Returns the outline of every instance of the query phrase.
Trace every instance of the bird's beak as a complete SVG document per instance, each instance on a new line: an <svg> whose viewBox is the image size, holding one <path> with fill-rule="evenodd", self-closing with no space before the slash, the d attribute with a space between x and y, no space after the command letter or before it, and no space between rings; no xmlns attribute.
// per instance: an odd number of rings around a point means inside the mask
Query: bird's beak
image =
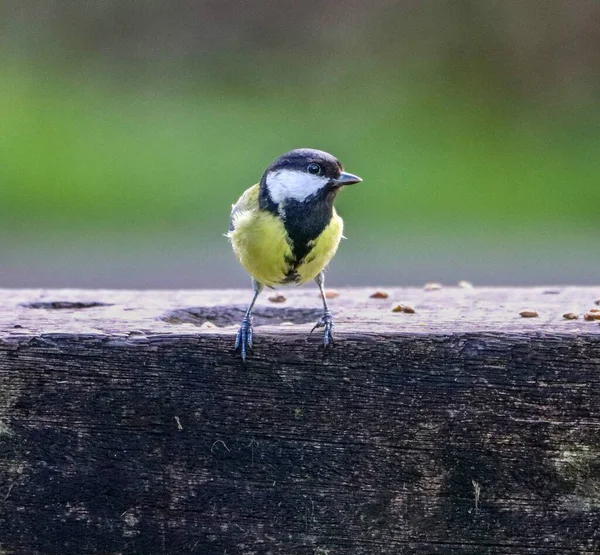
<svg viewBox="0 0 600 555"><path fill-rule="evenodd" d="M342 172L339 178L334 181L335 185L340 186L349 185L359 183L363 180L359 177L350 173Z"/></svg>

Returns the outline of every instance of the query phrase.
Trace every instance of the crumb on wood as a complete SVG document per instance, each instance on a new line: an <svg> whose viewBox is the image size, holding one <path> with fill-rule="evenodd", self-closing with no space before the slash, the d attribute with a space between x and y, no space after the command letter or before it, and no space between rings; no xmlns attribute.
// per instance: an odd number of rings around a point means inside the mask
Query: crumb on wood
<svg viewBox="0 0 600 555"><path fill-rule="evenodd" d="M392 312L396 312L397 313L401 312L410 314L414 314L415 313L415 309L408 305L398 304L397 304L392 307Z"/></svg>
<svg viewBox="0 0 600 555"><path fill-rule="evenodd" d="M390 295L386 292L379 290L370 295L370 298L377 299L387 299L389 296Z"/></svg>
<svg viewBox="0 0 600 555"><path fill-rule="evenodd" d="M577 314L573 312L569 312L564 314L563 313L563 318L569 320L575 320L579 318L578 314Z"/></svg>
<svg viewBox="0 0 600 555"><path fill-rule="evenodd" d="M464 280L460 280L457 285L458 285L459 288L468 289L473 289L474 287L472 283L468 281Z"/></svg>
<svg viewBox="0 0 600 555"><path fill-rule="evenodd" d="M200 329L214 329L218 327L214 324L215 323L209 321L205 321L205 322L201 324Z"/></svg>
<svg viewBox="0 0 600 555"><path fill-rule="evenodd" d="M531 310L524 310L520 312L520 316L524 318L534 318L539 316L539 314L537 311Z"/></svg>
<svg viewBox="0 0 600 555"><path fill-rule="evenodd" d="M600 312L588 312L584 314L584 320L589 321L593 321L600 320Z"/></svg>
<svg viewBox="0 0 600 555"><path fill-rule="evenodd" d="M593 313L600 313L600 309L598 308L592 308L588 310L588 312Z"/></svg>
<svg viewBox="0 0 600 555"><path fill-rule="evenodd" d="M441 283L435 282L429 282L424 285L424 290L427 291L434 291L442 289L442 287Z"/></svg>
<svg viewBox="0 0 600 555"><path fill-rule="evenodd" d="M338 291L334 290L326 290L324 294L326 299L332 299L337 298L340 294Z"/></svg>
<svg viewBox="0 0 600 555"><path fill-rule="evenodd" d="M596 298L598 299L595 299L594 303L597 305L600 305L600 298Z"/></svg>
<svg viewBox="0 0 600 555"><path fill-rule="evenodd" d="M286 297L280 294L278 294L268 297L268 300L273 303L282 303L286 301Z"/></svg>

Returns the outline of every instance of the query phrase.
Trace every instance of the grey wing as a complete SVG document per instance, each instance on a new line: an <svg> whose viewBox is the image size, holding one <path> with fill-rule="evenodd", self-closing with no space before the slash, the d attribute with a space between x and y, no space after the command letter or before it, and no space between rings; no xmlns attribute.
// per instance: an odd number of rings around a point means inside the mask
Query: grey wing
<svg viewBox="0 0 600 555"><path fill-rule="evenodd" d="M232 210L230 215L229 232L233 232L235 227L233 221L236 214L241 211L258 208L259 185L256 184L245 191L238 200L235 205L232 205Z"/></svg>
<svg viewBox="0 0 600 555"><path fill-rule="evenodd" d="M233 220L235 215L239 210L240 200L238 200L238 202L234 205L232 205L232 209L230 215L229 228L229 232L230 232L234 231L235 227L234 228Z"/></svg>

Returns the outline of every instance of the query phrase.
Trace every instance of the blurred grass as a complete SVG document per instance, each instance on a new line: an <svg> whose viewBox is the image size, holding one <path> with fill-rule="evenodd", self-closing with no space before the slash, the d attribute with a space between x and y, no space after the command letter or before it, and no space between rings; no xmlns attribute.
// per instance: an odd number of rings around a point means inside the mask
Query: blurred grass
<svg viewBox="0 0 600 555"><path fill-rule="evenodd" d="M6 65L0 69L0 110L2 117L0 140L0 217L6 230L129 230L155 232L192 229L217 239L226 229L230 205L245 188L258 180L266 166L280 153L302 145L330 150L342 160L348 170L363 176L365 183L341 196L337 205L355 229L375 229L394 233L413 228L459 233L482 228L491 234L509 230L597 230L600 201L599 112L581 106L576 110L544 108L506 100L495 102L472 92L466 94L433 85L408 87L363 68L348 82L334 86L297 87L283 84L255 88L175 82L158 86L122 85L93 78L77 80L35 68Z"/></svg>

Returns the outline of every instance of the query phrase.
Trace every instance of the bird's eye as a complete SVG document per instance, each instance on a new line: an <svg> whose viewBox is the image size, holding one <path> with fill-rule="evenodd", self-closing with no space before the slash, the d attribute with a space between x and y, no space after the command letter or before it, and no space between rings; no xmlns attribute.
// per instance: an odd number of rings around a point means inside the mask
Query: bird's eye
<svg viewBox="0 0 600 555"><path fill-rule="evenodd" d="M307 170L310 174L314 175L318 175L320 174L322 170L320 165L315 163L311 163L307 165Z"/></svg>

